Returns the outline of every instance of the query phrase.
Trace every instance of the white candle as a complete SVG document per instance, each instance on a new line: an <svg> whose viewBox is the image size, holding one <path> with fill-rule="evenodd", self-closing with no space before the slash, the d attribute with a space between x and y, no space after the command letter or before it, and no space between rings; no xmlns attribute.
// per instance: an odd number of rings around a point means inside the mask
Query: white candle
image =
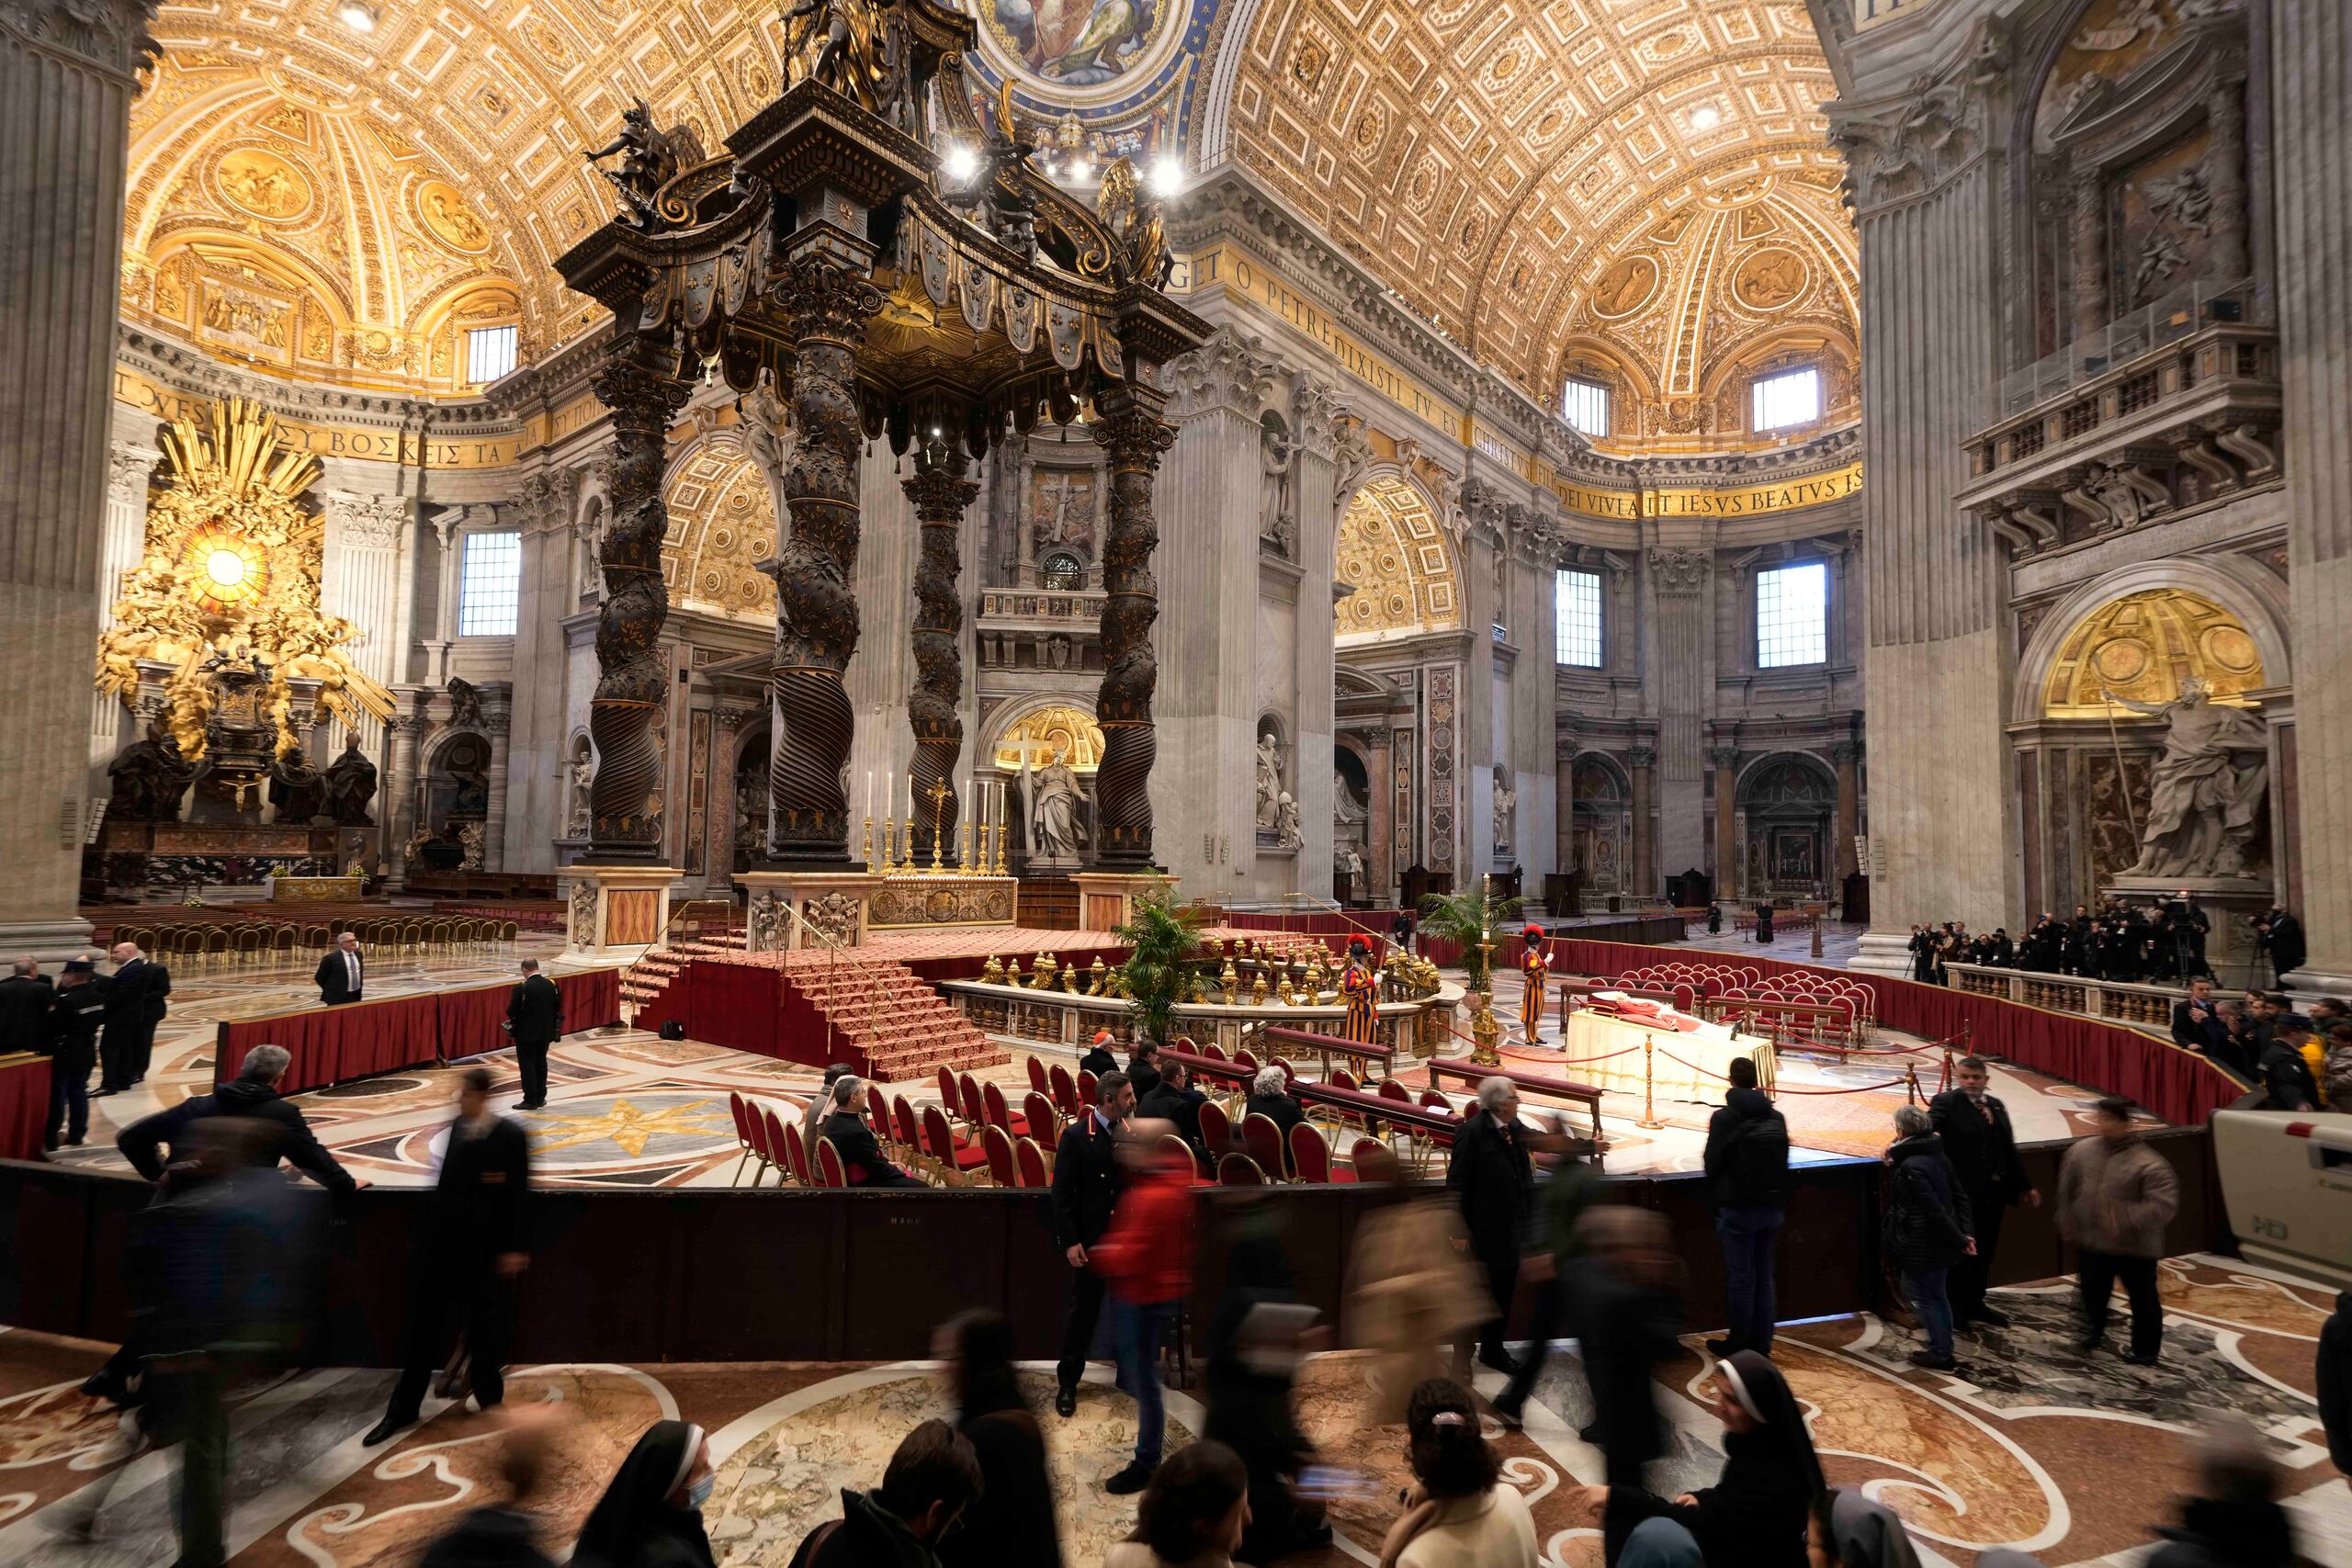
<svg viewBox="0 0 2352 1568"><path fill-rule="evenodd" d="M886 811L886 821L888 813L895 808L894 781L895 777L894 770L886 770L886 783L884 794L884 801Z"/></svg>
<svg viewBox="0 0 2352 1568"><path fill-rule="evenodd" d="M977 808L978 783L977 779L969 779L967 783L966 808L965 814L967 823L977 823L978 818Z"/></svg>
<svg viewBox="0 0 2352 1568"><path fill-rule="evenodd" d="M871 822L873 814L874 795L870 769L866 776L865 807L865 816L867 822Z"/></svg>

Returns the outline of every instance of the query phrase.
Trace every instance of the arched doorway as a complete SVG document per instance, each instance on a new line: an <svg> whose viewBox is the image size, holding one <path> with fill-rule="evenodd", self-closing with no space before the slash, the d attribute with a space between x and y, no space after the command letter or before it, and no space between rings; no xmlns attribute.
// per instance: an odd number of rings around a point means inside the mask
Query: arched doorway
<svg viewBox="0 0 2352 1568"><path fill-rule="evenodd" d="M1782 897L1808 900L1828 900L1835 854L1836 778L1825 763L1806 753L1781 753L1764 758L1748 768L1736 788L1737 830L1743 843L1740 897L1759 899Z"/></svg>
<svg viewBox="0 0 2352 1568"><path fill-rule="evenodd" d="M1611 761L1597 754L1577 757L1569 769L1570 810L1559 815L1564 841L1558 859L1578 877L1579 896L1601 898L1625 891L1631 854L1630 788Z"/></svg>

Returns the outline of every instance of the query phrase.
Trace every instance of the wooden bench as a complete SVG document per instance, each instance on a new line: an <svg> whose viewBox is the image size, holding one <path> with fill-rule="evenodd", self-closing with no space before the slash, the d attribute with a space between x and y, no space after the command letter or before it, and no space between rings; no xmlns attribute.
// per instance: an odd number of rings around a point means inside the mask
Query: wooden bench
<svg viewBox="0 0 2352 1568"><path fill-rule="evenodd" d="M1428 1063L1431 1084L1442 1089L1444 1078L1457 1078L1472 1089L1487 1077L1505 1077L1523 1091L1582 1104L1589 1114L1595 1148L1593 1158L1596 1169L1602 1165L1602 1155L1599 1145L1604 1136L1600 1113L1604 1092L1596 1087L1559 1077L1508 1067L1487 1066L1467 1060L1437 1058Z"/></svg>
<svg viewBox="0 0 2352 1568"><path fill-rule="evenodd" d="M1292 1045L1317 1054L1325 1078L1330 1077L1332 1057L1336 1055L1367 1066L1377 1065L1383 1077L1393 1077L1394 1047L1376 1044L1369 1045L1338 1037L1281 1025L1267 1025L1260 1031L1260 1038L1266 1042L1270 1053L1288 1056L1293 1053L1275 1047Z"/></svg>

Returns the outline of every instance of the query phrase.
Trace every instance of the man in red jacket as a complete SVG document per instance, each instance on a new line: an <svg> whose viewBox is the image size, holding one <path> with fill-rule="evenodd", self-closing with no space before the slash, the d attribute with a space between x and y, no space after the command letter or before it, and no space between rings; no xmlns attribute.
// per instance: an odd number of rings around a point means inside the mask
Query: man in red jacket
<svg viewBox="0 0 2352 1568"><path fill-rule="evenodd" d="M1104 1483L1111 1495L1141 1493L1161 1459L1165 1413L1158 1372L1159 1342L1192 1285L1193 1247L1193 1162L1186 1154L1160 1147L1161 1135L1173 1131L1172 1122L1147 1122L1133 1125L1121 1152L1136 1162L1137 1171L1119 1197L1109 1231L1088 1253L1089 1263L1105 1280L1111 1297L1118 1387L1138 1402L1138 1432L1134 1461Z"/></svg>

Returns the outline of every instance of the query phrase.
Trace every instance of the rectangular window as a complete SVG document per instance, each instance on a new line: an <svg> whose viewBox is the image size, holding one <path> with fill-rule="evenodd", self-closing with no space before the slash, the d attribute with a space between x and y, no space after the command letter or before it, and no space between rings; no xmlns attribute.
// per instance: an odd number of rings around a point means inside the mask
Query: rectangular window
<svg viewBox="0 0 2352 1568"><path fill-rule="evenodd" d="M520 532L481 532L464 536L459 593L459 636L513 636L517 632L520 570Z"/></svg>
<svg viewBox="0 0 2352 1568"><path fill-rule="evenodd" d="M1555 604L1555 658L1560 665L1598 670L1603 666L1600 573L1585 570L1563 569L1556 572Z"/></svg>
<svg viewBox="0 0 2352 1568"><path fill-rule="evenodd" d="M486 384L504 377L515 367L518 329L514 324L496 327L469 330L467 333L468 381L472 384Z"/></svg>
<svg viewBox="0 0 2352 1568"><path fill-rule="evenodd" d="M1752 429L1763 432L1804 425L1819 420L1821 409L1819 372L1811 367L1758 379L1752 383Z"/></svg>
<svg viewBox="0 0 2352 1568"><path fill-rule="evenodd" d="M1826 563L1814 562L1761 570L1757 576L1757 633L1758 667L1766 669L1822 663L1826 660Z"/></svg>
<svg viewBox="0 0 2352 1568"><path fill-rule="evenodd" d="M1588 436L1605 438L1610 433L1610 390L1603 385L1572 378L1566 381L1564 395L1563 416L1571 426Z"/></svg>

